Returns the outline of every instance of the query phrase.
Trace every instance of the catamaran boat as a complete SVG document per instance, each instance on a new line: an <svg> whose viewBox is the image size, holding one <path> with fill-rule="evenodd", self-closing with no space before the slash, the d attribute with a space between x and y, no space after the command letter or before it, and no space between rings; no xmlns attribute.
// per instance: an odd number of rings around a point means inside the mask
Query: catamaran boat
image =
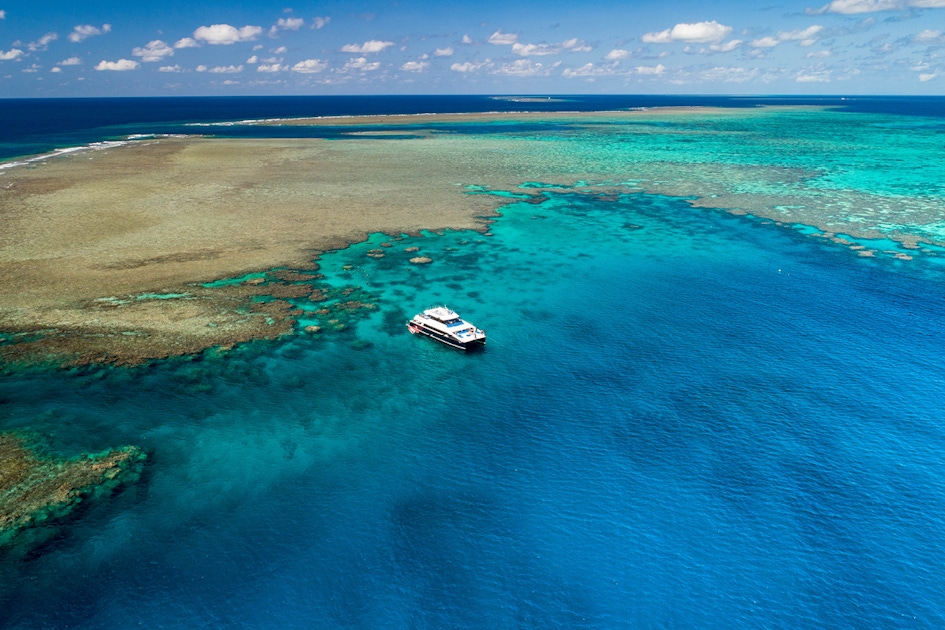
<svg viewBox="0 0 945 630"><path fill-rule="evenodd" d="M484 347L486 340L486 333L465 320L461 319L457 313L443 305L435 308L428 309L414 316L407 324L408 330L413 334L425 335L452 347L464 350Z"/></svg>

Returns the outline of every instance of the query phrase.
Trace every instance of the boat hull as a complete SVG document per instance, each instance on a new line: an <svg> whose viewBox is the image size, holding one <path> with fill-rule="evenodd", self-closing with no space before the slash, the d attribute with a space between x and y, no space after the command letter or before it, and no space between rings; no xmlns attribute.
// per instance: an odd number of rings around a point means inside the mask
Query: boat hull
<svg viewBox="0 0 945 630"><path fill-rule="evenodd" d="M465 351L472 351L484 349L486 338L481 338L473 340L467 342L463 342L441 332L423 325L424 324L411 321L407 323L408 330L413 334L418 334L428 337L453 348Z"/></svg>

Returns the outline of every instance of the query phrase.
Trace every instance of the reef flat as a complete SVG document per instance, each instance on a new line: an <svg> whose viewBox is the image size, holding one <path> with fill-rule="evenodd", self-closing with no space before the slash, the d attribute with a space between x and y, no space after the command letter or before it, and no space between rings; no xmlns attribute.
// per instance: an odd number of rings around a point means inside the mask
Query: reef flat
<svg viewBox="0 0 945 630"><path fill-rule="evenodd" d="M13 544L19 535L29 528L48 525L68 515L83 500L108 494L121 484L137 480L146 456L138 447L128 446L99 453L67 459L41 455L41 444L34 438L13 432L0 432L0 548Z"/></svg>
<svg viewBox="0 0 945 630"><path fill-rule="evenodd" d="M621 112L456 114L246 121L219 126L304 135L311 129L330 127L335 139L313 137L265 138L180 137L139 140L101 150L71 153L4 169L0 177L0 211L6 226L0 238L0 328L0 355L10 361L52 357L59 363L132 363L294 332L296 312L284 301L254 302L264 288L237 283L209 290L202 284L280 267L311 272L319 252L364 240L369 233L414 234L422 230L483 229L504 198L476 193L502 191L539 201L547 191L566 188L574 194L652 193L684 198L693 206L767 218L785 224L804 224L867 257L884 252L846 239L872 239L915 251L945 244L944 156L934 127L904 126L898 116L840 113L819 108L774 107L743 109L679 108ZM917 165L906 172L895 167L902 163Z"/></svg>

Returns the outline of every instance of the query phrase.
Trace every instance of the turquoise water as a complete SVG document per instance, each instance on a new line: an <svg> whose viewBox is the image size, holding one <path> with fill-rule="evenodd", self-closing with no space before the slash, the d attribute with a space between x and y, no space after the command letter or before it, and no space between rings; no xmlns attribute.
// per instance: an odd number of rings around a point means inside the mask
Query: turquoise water
<svg viewBox="0 0 945 630"><path fill-rule="evenodd" d="M945 323L942 274L927 260L864 259L844 248L759 219L697 209L678 199L640 194L604 198L559 191L536 205L511 201L487 236L469 231L393 239L383 236L320 258L326 286L360 288L379 308L361 312L344 331L305 335L131 369L101 368L5 375L0 382L2 427L30 427L50 436L53 447L67 454L128 443L147 447L151 457L143 481L103 505L90 506L49 546L25 559L0 558L0 625L11 628L219 627L422 628L465 627L935 628L944 625L945 465L942 461ZM403 322L415 311L444 302L490 334L486 352L466 355L408 334ZM406 262L414 245L434 262L423 267ZM392 244L378 260L365 255L384 240Z"/></svg>
<svg viewBox="0 0 945 630"><path fill-rule="evenodd" d="M105 501L86 505L44 547L0 553L0 628L248 627L329 628L945 628L945 424L943 217L945 154L942 102L934 99L858 99L851 111L742 109L668 116L654 110L637 122L441 125L408 142L460 142L464 151L489 150L482 181L462 182L469 194L498 195L507 204L487 235L475 231L371 236L368 241L319 258L321 279L306 280L335 300L356 299L376 306L344 314L341 331L307 301L295 336L139 366L0 374L0 430L27 428L47 437L52 449L67 456L135 443L150 454L142 481ZM10 156L140 132L208 131L185 122L323 114L482 110L497 107L481 97L335 101L179 99L169 102L71 102L67 116L39 116L60 104L3 102L0 155ZM445 303L489 333L486 352L466 355L407 333L404 322L418 310ZM736 99L575 97L568 107L591 110L661 104L737 105ZM230 135L332 134L324 130L234 126L211 129ZM523 175L517 189L493 191L505 167ZM267 277L262 271L206 284L209 289ZM877 253L873 259L825 237L825 231ZM696 197L745 214L689 206ZM183 299L188 293L145 293L136 299ZM409 263L417 254L432 258L429 266Z"/></svg>

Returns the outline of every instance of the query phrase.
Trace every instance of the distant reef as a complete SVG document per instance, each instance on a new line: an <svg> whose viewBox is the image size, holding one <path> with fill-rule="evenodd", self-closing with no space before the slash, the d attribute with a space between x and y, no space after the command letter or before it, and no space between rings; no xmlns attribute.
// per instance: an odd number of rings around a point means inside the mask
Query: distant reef
<svg viewBox="0 0 945 630"><path fill-rule="evenodd" d="M27 432L0 432L0 551L20 542L33 543L41 542L53 534L56 527L84 501L107 497L121 485L139 480L147 455L137 446L126 446L95 454L85 454L71 458L56 457L45 453L45 444L39 436Z"/></svg>

